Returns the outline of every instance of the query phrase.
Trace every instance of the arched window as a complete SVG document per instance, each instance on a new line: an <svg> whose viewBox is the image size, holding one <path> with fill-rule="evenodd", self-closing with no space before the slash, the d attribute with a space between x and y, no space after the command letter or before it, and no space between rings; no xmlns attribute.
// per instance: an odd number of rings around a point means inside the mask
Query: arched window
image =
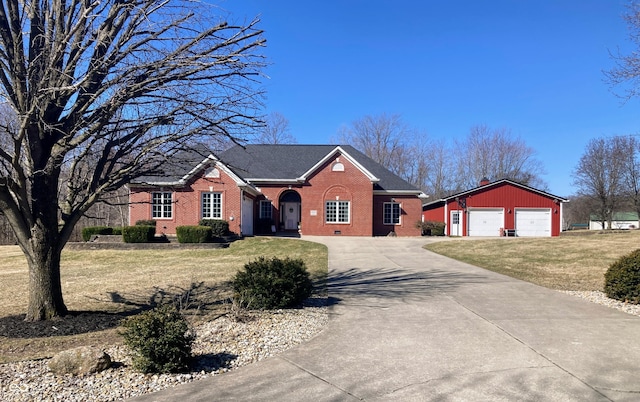
<svg viewBox="0 0 640 402"><path fill-rule="evenodd" d="M332 171L337 172L344 172L345 168L343 163L339 162L334 162L331 168Z"/></svg>

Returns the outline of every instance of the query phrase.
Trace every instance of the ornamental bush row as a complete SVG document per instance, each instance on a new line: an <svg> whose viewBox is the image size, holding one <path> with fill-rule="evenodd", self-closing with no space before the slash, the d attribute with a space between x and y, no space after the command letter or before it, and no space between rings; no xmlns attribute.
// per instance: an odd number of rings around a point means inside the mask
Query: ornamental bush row
<svg viewBox="0 0 640 402"><path fill-rule="evenodd" d="M139 220L132 226L128 226L121 228L117 228L101 226L86 227L82 229L82 237L84 241L89 241L93 235L122 235L125 243L144 243L153 241L156 233L156 220ZM203 219L198 226L180 226L176 228L176 235L180 243L203 243L215 241L220 241L220 238L229 234L229 223L223 220Z"/></svg>

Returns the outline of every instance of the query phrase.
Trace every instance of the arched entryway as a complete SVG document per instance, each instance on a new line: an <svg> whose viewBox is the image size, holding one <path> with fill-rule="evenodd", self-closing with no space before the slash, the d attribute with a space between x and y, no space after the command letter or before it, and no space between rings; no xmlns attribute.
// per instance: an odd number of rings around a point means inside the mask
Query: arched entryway
<svg viewBox="0 0 640 402"><path fill-rule="evenodd" d="M282 193L279 199L280 223L283 230L298 230L301 218L301 198L298 192L294 190L289 190Z"/></svg>

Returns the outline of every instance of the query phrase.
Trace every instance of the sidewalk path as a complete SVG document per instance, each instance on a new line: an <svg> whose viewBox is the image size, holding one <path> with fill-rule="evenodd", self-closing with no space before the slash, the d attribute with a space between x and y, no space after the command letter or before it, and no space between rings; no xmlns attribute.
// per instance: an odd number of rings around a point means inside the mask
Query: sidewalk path
<svg viewBox="0 0 640 402"><path fill-rule="evenodd" d="M640 318L433 254L421 248L425 238L380 238L304 237L308 240L325 243L329 248L329 296L332 303L328 327L314 339L280 355L226 374L140 397L136 401L463 401L640 401Z"/></svg>

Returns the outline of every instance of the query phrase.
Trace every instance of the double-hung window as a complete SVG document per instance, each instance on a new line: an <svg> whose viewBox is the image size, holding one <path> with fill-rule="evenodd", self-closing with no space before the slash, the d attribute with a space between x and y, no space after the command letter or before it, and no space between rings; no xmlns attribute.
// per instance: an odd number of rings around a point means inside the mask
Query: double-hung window
<svg viewBox="0 0 640 402"><path fill-rule="evenodd" d="M202 219L222 219L222 194L218 192L204 192L201 197L202 203Z"/></svg>
<svg viewBox="0 0 640 402"><path fill-rule="evenodd" d="M271 201L262 200L261 202L260 200L260 218L263 219L272 219L272 205Z"/></svg>
<svg viewBox="0 0 640 402"><path fill-rule="evenodd" d="M385 202L383 208L383 223L386 225L395 225L400 224L401 210L401 204L394 202Z"/></svg>
<svg viewBox="0 0 640 402"><path fill-rule="evenodd" d="M350 223L350 201L337 201L326 201L325 206L325 211L326 223Z"/></svg>
<svg viewBox="0 0 640 402"><path fill-rule="evenodd" d="M157 219L168 219L172 218L173 201L171 192L153 192L152 195L152 218Z"/></svg>

